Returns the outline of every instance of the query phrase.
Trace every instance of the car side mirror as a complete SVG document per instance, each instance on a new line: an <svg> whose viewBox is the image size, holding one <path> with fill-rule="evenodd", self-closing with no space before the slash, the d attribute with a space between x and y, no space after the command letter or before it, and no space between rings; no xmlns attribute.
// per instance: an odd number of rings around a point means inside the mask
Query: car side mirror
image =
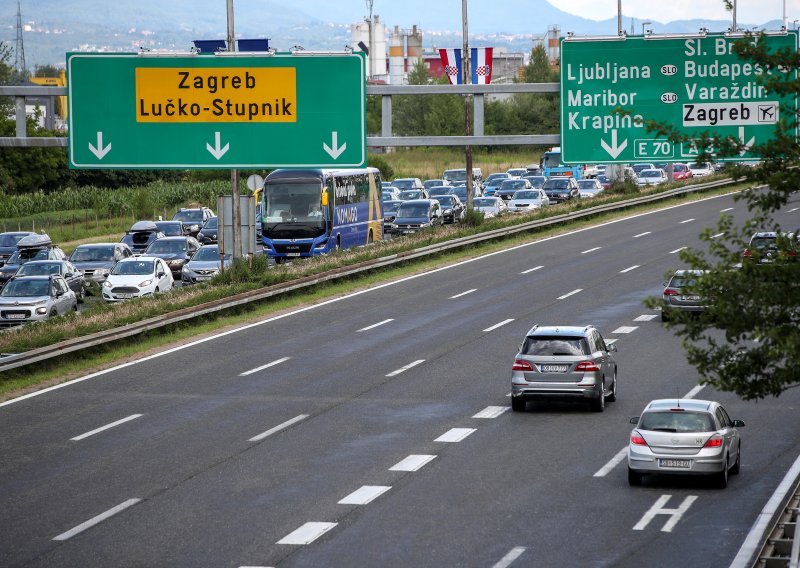
<svg viewBox="0 0 800 568"><path fill-rule="evenodd" d="M745 425L744 421L736 419L738 420L732 420L732 426L737 428L744 427Z"/></svg>
<svg viewBox="0 0 800 568"><path fill-rule="evenodd" d="M639 417L632 417L629 421L629 423L636 425L639 421Z"/></svg>
<svg viewBox="0 0 800 568"><path fill-rule="evenodd" d="M64 275L65 278L72 278L74 276L73 273L69 272L66 272Z"/></svg>
<svg viewBox="0 0 800 568"><path fill-rule="evenodd" d="M165 272L161 271L159 272L158 272L156 276L159 278L162 278L166 275Z"/></svg>
<svg viewBox="0 0 800 568"><path fill-rule="evenodd" d="M618 350L615 344L610 344L612 345L607 345L607 350L610 352L617 352Z"/></svg>

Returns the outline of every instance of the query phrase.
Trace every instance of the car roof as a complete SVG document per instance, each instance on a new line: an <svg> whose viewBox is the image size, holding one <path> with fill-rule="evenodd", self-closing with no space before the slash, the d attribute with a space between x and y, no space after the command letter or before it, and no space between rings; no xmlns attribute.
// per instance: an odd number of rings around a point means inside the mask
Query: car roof
<svg viewBox="0 0 800 568"><path fill-rule="evenodd" d="M593 326L564 326L560 325L556 326L545 326L535 325L528 331L527 336L554 335L561 335L579 337L585 336L588 330L593 329Z"/></svg>
<svg viewBox="0 0 800 568"><path fill-rule="evenodd" d="M707 270L695 269L678 269L680 270L675 270L674 274L675 276L694 275L700 275L704 274L708 272Z"/></svg>
<svg viewBox="0 0 800 568"><path fill-rule="evenodd" d="M683 408L687 410L702 411L712 411L719 404L713 401L693 399L656 399L647 404L644 410L659 410L675 408Z"/></svg>
<svg viewBox="0 0 800 568"><path fill-rule="evenodd" d="M86 243L78 245L75 249L82 248L89 248L108 247L113 246L124 245L124 243L113 243L107 242L109 243L103 242L105 243Z"/></svg>
<svg viewBox="0 0 800 568"><path fill-rule="evenodd" d="M158 231L157 225L152 221L144 220L146 221L137 221L132 225L130 230L131 232Z"/></svg>
<svg viewBox="0 0 800 568"><path fill-rule="evenodd" d="M189 239L193 237L185 236L180 236L176 235L174 236L168 236L157 239L159 242L164 241L173 241L184 240L184 241Z"/></svg>
<svg viewBox="0 0 800 568"><path fill-rule="evenodd" d="M407 200L402 203L407 204L424 204L429 205L434 202L438 204L438 200L434 198L427 198L425 199L419 199Z"/></svg>
<svg viewBox="0 0 800 568"><path fill-rule="evenodd" d="M118 263L125 262L130 262L144 260L163 260L159 257L148 255L138 255L140 256L135 256L124 258L119 260Z"/></svg>
<svg viewBox="0 0 800 568"><path fill-rule="evenodd" d="M48 280L54 277L60 277L60 275L23 275L21 276L17 276L13 277L13 281L37 280Z"/></svg>

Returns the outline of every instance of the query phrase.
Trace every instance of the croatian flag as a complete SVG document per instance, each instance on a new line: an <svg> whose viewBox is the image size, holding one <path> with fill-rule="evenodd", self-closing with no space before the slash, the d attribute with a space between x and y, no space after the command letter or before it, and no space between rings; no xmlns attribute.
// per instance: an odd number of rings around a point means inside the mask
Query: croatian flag
<svg viewBox="0 0 800 568"><path fill-rule="evenodd" d="M462 76L463 74L461 49L445 49L440 49L440 56L445 74L448 78L451 85L462 84Z"/></svg>
<svg viewBox="0 0 800 568"><path fill-rule="evenodd" d="M471 82L474 84L490 84L492 73L492 56L493 48L488 47L486 48L471 48Z"/></svg>

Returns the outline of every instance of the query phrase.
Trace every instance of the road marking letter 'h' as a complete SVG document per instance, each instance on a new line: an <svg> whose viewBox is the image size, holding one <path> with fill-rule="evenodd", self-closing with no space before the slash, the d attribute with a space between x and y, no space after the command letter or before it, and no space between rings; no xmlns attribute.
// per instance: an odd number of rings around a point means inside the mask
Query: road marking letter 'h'
<svg viewBox="0 0 800 568"><path fill-rule="evenodd" d="M668 515L670 518L661 529L662 532L671 532L681 517L690 507L697 498L697 496L687 496L677 509L668 509L664 507L670 499L672 495L662 495L656 502L644 515L638 523L633 528L633 530L644 530L653 518L657 515Z"/></svg>

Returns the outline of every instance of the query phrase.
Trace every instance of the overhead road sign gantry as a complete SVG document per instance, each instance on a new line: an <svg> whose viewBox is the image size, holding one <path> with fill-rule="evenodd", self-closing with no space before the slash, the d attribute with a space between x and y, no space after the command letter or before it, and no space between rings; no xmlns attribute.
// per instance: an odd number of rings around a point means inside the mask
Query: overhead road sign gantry
<svg viewBox="0 0 800 568"><path fill-rule="evenodd" d="M69 115L69 165L74 169L142 168L157 169L235 169L273 167L362 167L366 164L365 60L362 52L301 52L263 53L228 52L210 55L161 53L68 53L67 62Z"/></svg>
<svg viewBox="0 0 800 568"><path fill-rule="evenodd" d="M600 38L561 38L561 112L562 160L567 164L590 163L676 162L692 161L699 153L697 142L704 131L723 137L732 136L746 147L737 160L757 159L748 149L771 138L781 114L781 104L796 109L797 97L782 97L767 91L760 79L767 74L783 73L742 59L732 51L733 43L742 39L743 34L648 34L642 37L615 36ZM642 122L651 120L673 126L690 139L687 143L676 144L647 130ZM783 48L797 50L799 34L795 31L769 32L766 37L768 49L774 51ZM619 113L620 108L629 114Z"/></svg>

